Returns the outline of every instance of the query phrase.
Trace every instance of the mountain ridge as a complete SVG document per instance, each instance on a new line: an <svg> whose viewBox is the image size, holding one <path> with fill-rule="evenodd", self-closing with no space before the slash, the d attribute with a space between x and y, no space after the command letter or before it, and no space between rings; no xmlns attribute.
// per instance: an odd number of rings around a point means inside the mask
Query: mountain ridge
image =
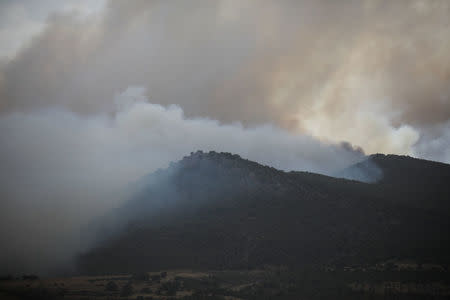
<svg viewBox="0 0 450 300"><path fill-rule="evenodd" d="M252 268L266 264L299 266L333 264L372 263L393 257L449 263L450 243L446 228L450 228L447 212L443 213L433 205L424 208L421 193L410 204L403 188L393 190L382 183L366 183L305 172L285 172L244 159L235 154L214 152L204 153L199 151L146 177L141 191L115 213L123 218L126 229L79 257L78 264L81 273L117 272L171 268L210 268L217 269ZM386 158L375 156L379 161ZM448 193L448 186L442 190Z"/></svg>

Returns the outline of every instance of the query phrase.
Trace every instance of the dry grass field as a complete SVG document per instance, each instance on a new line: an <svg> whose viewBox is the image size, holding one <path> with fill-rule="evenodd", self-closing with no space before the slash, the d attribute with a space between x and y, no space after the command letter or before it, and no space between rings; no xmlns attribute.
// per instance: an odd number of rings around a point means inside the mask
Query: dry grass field
<svg viewBox="0 0 450 300"><path fill-rule="evenodd" d="M412 267L405 268L404 263L396 263L389 267L384 264L378 264L369 268L354 266L350 267L292 271L284 267L267 267L257 270L233 270L211 271L173 270L133 274L32 279L12 279L0 281L0 299L10 300L23 299L75 299L93 300L100 299L134 299L138 300L161 299L182 299L186 300L197 299L297 299L356 299L446 299L450 296L450 284L448 272L441 268L414 270L408 270Z"/></svg>
<svg viewBox="0 0 450 300"><path fill-rule="evenodd" d="M4 280L0 282L0 293L1 299L122 299L197 299L204 297L214 299L222 291L228 291L238 292L243 289L256 284L263 279L264 271L226 271L198 272L186 270L174 270L165 272L152 272L132 275L128 274L105 276L85 276L61 278L50 278L29 280L23 279ZM220 299L239 299L238 297L228 296L223 295Z"/></svg>

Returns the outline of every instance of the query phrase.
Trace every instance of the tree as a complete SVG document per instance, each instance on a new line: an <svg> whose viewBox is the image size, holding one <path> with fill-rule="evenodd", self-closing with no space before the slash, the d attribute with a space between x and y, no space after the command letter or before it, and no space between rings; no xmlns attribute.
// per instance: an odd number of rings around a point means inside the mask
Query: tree
<svg viewBox="0 0 450 300"><path fill-rule="evenodd" d="M132 295L133 291L133 288L131 282L129 282L123 286L121 292L121 296L125 297L128 296Z"/></svg>
<svg viewBox="0 0 450 300"><path fill-rule="evenodd" d="M105 287L106 291L118 291L118 285L113 281L109 281L106 285Z"/></svg>
<svg viewBox="0 0 450 300"><path fill-rule="evenodd" d="M137 273L133 274L132 278L135 280L142 281L148 281L150 278L149 274L146 272L139 272L141 273Z"/></svg>

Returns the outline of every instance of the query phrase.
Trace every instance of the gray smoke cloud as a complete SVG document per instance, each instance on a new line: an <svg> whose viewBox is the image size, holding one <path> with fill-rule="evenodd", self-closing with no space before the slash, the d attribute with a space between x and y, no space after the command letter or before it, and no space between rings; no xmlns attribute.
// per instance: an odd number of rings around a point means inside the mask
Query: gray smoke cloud
<svg viewBox="0 0 450 300"><path fill-rule="evenodd" d="M437 159L444 157L445 148L425 150L427 140L440 132L439 128L450 119L450 28L449 24L450 4L447 0L425 1L420 0L404 1L232 1L110 1L96 14L85 15L72 12L53 14L48 20L43 31L0 67L0 107L3 112L26 111L49 106L61 106L78 113L89 114L114 110L110 95L136 84L146 87L151 101L163 105L177 104L191 117L209 117L224 123L240 122L246 126L271 123L294 132L310 134L320 139L334 142L347 141L360 146L368 153L378 152L417 155L437 153L430 158Z"/></svg>
<svg viewBox="0 0 450 300"><path fill-rule="evenodd" d="M64 109L49 109L24 113L12 113L0 116L0 159L2 167L0 171L0 244L0 265L2 270L46 273L57 267L66 266L76 253L89 245L79 231L96 217L101 216L125 201L127 188L148 173L167 166L169 162L178 160L187 154L198 149L232 152L252 160L286 170L306 170L324 173L331 173L363 158L363 154L348 145L339 146L321 142L309 136L293 134L270 125L244 128L240 123L221 125L218 121L204 118L187 118L179 106L166 107L149 103L144 95L145 88L131 87L115 97L117 110L114 114L80 115Z"/></svg>
<svg viewBox="0 0 450 300"><path fill-rule="evenodd" d="M108 1L103 9L87 14L71 9L51 14L44 24L24 23L24 32L33 32L33 36L8 58L0 59L0 197L0 253L2 270L41 272L68 262L75 252L87 246L79 235L79 227L124 201L123 187L144 175L197 149L233 152L252 160L286 170L306 170L329 174L361 159L363 154L351 145L360 146L367 153L379 152L414 155L450 163L450 23L450 1L440 1L253 1L237 0L137 1ZM14 38L8 30L4 30L0 19L0 43ZM134 84L143 88L128 88Z"/></svg>

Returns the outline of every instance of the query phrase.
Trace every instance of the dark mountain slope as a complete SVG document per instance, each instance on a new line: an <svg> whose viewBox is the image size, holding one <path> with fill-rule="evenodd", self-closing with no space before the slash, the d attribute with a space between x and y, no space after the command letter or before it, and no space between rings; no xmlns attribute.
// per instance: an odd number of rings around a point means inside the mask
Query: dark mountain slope
<svg viewBox="0 0 450 300"><path fill-rule="evenodd" d="M368 264L391 258L406 258L423 262L427 261L447 264L450 258L449 219L433 210L425 210L417 206L423 199L411 206L406 200L394 201L397 194L387 194L384 184L370 184L301 172L284 172L243 159L236 155L211 152L206 154L197 152L164 170L148 176L140 183L143 187L141 192L113 214L113 219L121 220L121 224L127 224L126 229L78 258L81 273L112 273L172 268L221 269L257 267L266 264L279 264L297 266L331 264ZM444 172L448 172L449 166L443 165ZM394 162L387 164L397 170ZM426 190L430 187L423 184L422 189Z"/></svg>
<svg viewBox="0 0 450 300"><path fill-rule="evenodd" d="M367 160L349 167L338 174L337 177L344 177L352 179L368 179L368 181L375 181L379 190L384 194L384 197L389 197L394 201L418 208L423 209L431 210L438 214L444 214L450 217L450 168L447 164L419 159L406 156L375 154L370 156Z"/></svg>

